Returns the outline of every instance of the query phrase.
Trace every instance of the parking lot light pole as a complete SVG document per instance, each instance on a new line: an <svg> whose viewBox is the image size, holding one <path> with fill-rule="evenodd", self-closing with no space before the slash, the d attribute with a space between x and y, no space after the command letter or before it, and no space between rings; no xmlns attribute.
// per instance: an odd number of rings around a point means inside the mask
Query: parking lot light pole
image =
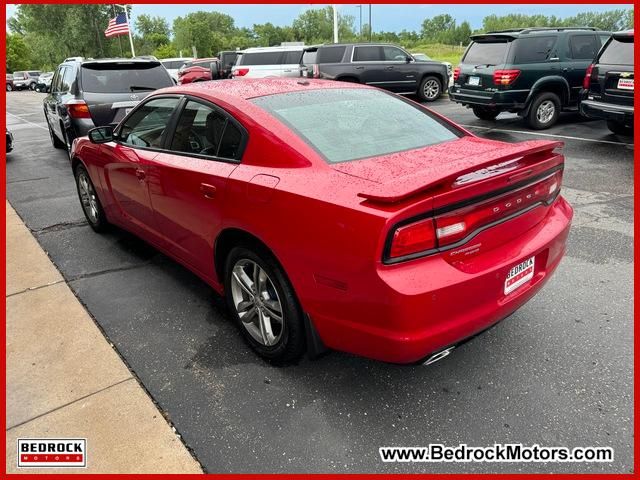
<svg viewBox="0 0 640 480"><path fill-rule="evenodd" d="M333 7L333 39L334 43L338 43L338 22L337 5L334 4Z"/></svg>
<svg viewBox="0 0 640 480"><path fill-rule="evenodd" d="M119 7L121 7L124 9L125 17L127 24L129 35L130 45L131 49L132 57L135 57L135 53L133 41L132 36L131 26L130 23L127 10L127 5L123 5L115 4Z"/></svg>

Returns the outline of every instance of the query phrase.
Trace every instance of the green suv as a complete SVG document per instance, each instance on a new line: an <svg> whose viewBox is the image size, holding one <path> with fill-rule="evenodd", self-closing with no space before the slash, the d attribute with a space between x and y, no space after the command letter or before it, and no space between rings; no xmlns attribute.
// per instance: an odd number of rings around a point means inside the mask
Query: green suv
<svg viewBox="0 0 640 480"><path fill-rule="evenodd" d="M454 71L454 83L449 92L451 100L471 108L477 117L486 120L493 120L503 111L513 112L525 118L531 129L545 129L555 124L562 110L576 111L580 92L586 71L604 42L610 37L611 33L591 28L531 28L491 32L472 36L472 41L466 50L459 65Z"/></svg>

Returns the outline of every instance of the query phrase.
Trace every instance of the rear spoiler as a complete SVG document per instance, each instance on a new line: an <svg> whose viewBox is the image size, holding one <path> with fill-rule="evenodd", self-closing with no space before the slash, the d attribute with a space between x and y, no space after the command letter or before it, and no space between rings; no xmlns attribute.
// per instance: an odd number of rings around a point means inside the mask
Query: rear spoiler
<svg viewBox="0 0 640 480"><path fill-rule="evenodd" d="M453 183L458 178L470 173L492 166L515 160L531 155L556 149L563 146L563 142L557 141L535 140L509 144L502 148L490 151L475 157L464 156L460 159L445 163L434 164L431 168L418 171L410 175L398 178L394 178L388 182L371 186L367 190L360 192L358 196L372 202L388 204L398 203L416 195L422 194L446 181Z"/></svg>

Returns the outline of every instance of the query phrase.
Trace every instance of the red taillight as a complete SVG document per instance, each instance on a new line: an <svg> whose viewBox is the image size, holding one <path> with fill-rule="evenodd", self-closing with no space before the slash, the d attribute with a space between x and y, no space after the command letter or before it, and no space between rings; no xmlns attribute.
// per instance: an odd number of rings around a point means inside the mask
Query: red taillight
<svg viewBox="0 0 640 480"><path fill-rule="evenodd" d="M453 248L454 244L471 238L485 229L506 220L540 204L549 204L555 199L559 192L562 179L562 169L533 183L492 198L439 215L399 227L393 231L389 249L386 255L388 261L408 259L413 254L418 254L440 249Z"/></svg>
<svg viewBox="0 0 640 480"><path fill-rule="evenodd" d="M389 253L389 258L394 258L403 257L412 254L430 250L436 247L436 239L434 225L434 221L431 217L414 223L397 228L394 233Z"/></svg>
<svg viewBox="0 0 640 480"><path fill-rule="evenodd" d="M594 66L592 63L591 65L589 65L586 71L585 76L583 80L583 87L584 89L588 89L590 88L591 78Z"/></svg>
<svg viewBox="0 0 640 480"><path fill-rule="evenodd" d="M83 101L76 100L67 103L66 106L70 117L75 118L91 118L89 108L87 104Z"/></svg>
<svg viewBox="0 0 640 480"><path fill-rule="evenodd" d="M512 85L521 73L520 70L512 69L507 70L495 70L493 76L494 84L507 86L508 85Z"/></svg>
<svg viewBox="0 0 640 480"><path fill-rule="evenodd" d="M244 76L249 73L249 68L239 68L233 72L233 76Z"/></svg>
<svg viewBox="0 0 640 480"><path fill-rule="evenodd" d="M461 71L460 67L456 67L453 72L453 80L456 81L457 81L460 75Z"/></svg>
<svg viewBox="0 0 640 480"><path fill-rule="evenodd" d="M457 242L487 226L500 221L527 208L542 202L548 202L558 194L562 178L561 170L538 182L507 193L499 197L477 204L444 214L435 218L436 226L436 236L438 240L438 247L449 245Z"/></svg>
<svg viewBox="0 0 640 480"><path fill-rule="evenodd" d="M314 64L312 68L312 74L313 78L320 78L319 64Z"/></svg>

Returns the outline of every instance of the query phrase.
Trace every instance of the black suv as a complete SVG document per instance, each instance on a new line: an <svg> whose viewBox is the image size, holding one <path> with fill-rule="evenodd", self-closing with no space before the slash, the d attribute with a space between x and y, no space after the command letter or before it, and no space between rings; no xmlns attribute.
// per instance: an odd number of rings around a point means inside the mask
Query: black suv
<svg viewBox="0 0 640 480"><path fill-rule="evenodd" d="M50 92L44 100L44 112L52 142L55 148L69 149L74 138L86 135L91 128L118 123L133 107L154 90L175 85L172 78L159 61L140 59L111 59L91 60L71 59L58 66L52 79Z"/></svg>
<svg viewBox="0 0 640 480"><path fill-rule="evenodd" d="M417 94L421 100L430 102L439 98L448 87L447 65L436 61L417 61L407 52L398 46L386 44L360 43L358 44L331 44L309 47L304 50L301 62L301 76L367 84L401 94Z"/></svg>
<svg viewBox="0 0 640 480"><path fill-rule="evenodd" d="M606 119L608 128L615 134L629 134L633 133L634 107L634 34L632 30L615 33L599 52L592 65L588 67L584 80L584 88L581 93L580 112L586 117Z"/></svg>
<svg viewBox="0 0 640 480"><path fill-rule="evenodd" d="M525 118L532 129L545 129L555 124L561 110L576 110L585 73L603 43L607 41L612 33L586 27L577 28L532 28L491 32L472 36L472 41L466 50L459 65L454 71L454 84L449 91L451 100L471 108L477 117L486 120L494 120L501 111L513 112Z"/></svg>

